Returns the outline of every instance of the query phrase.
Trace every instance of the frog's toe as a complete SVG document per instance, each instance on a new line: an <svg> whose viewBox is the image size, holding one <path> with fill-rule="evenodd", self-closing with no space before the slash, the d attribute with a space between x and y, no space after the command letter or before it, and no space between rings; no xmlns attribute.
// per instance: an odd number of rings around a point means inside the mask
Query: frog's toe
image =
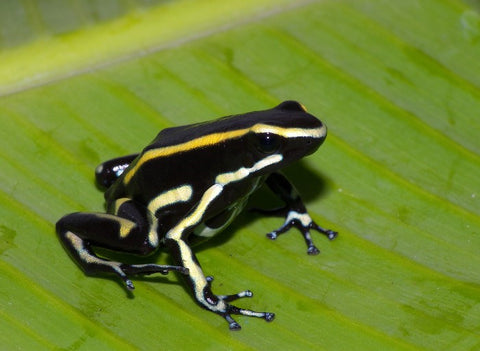
<svg viewBox="0 0 480 351"><path fill-rule="evenodd" d="M241 328L240 324L235 321L229 314L226 314L224 317L227 321L229 324L229 329L233 331L237 331L241 330Z"/></svg>
<svg viewBox="0 0 480 351"><path fill-rule="evenodd" d="M334 239L338 236L338 232L330 229L326 229L321 227L313 221L312 221L308 227L310 229L312 229L321 233L322 234L324 234L329 240L333 240Z"/></svg>
<svg viewBox="0 0 480 351"><path fill-rule="evenodd" d="M264 318L267 322L270 322L274 320L275 316L275 314L274 313L266 312Z"/></svg>
<svg viewBox="0 0 480 351"><path fill-rule="evenodd" d="M249 297L253 297L253 293L249 290L245 290L235 294L227 295L219 295L218 298L226 302L229 302L234 301L240 298Z"/></svg>
<svg viewBox="0 0 480 351"><path fill-rule="evenodd" d="M229 329L233 331L241 330L241 326L231 317L231 314L242 315L251 317L255 317L264 319L268 322L274 321L275 314L270 312L257 312L245 309L242 309L232 305L228 305L228 313L225 313L223 316L229 324Z"/></svg>
<svg viewBox="0 0 480 351"><path fill-rule="evenodd" d="M124 265L120 264L117 264L119 265L112 265L113 271L116 274L121 278L125 285L128 290L131 291L135 289L133 282L128 278L127 273L128 272L125 272L122 266Z"/></svg>
<svg viewBox="0 0 480 351"><path fill-rule="evenodd" d="M313 255L311 256L317 255L321 252L320 251L315 245L312 245L308 247L307 252L308 255Z"/></svg>
<svg viewBox="0 0 480 351"><path fill-rule="evenodd" d="M217 298L226 302L230 302L236 300L240 298L248 297L252 297L253 296L253 292L249 290L245 290L238 293L229 295L217 295ZM213 276L206 276L207 283L209 288L211 288L213 280L214 280Z"/></svg>
<svg viewBox="0 0 480 351"><path fill-rule="evenodd" d="M126 284L127 289L131 291L135 289L133 282L130 279L126 278L124 280L125 286Z"/></svg>

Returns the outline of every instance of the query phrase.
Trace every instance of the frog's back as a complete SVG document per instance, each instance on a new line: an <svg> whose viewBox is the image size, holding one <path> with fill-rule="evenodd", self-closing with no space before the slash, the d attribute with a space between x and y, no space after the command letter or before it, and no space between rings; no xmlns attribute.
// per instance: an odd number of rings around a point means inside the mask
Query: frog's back
<svg viewBox="0 0 480 351"><path fill-rule="evenodd" d="M105 195L107 202L123 197L133 198L142 203L150 200L155 195L183 185L188 185L195 189L195 194L201 194L210 186L215 183L216 178L219 174L237 171L243 167L249 168L258 160L250 148L248 135L252 134L266 133L270 130L281 134L283 130L320 129L320 133L324 133L322 123L316 118L306 112L302 105L293 101L287 101L270 110L252 112L240 115L227 116L213 121L164 129L155 138L129 166L115 183L107 191Z"/></svg>
<svg viewBox="0 0 480 351"><path fill-rule="evenodd" d="M243 114L226 116L215 120L183 126L173 127L163 129L149 145L144 150L144 152L148 150L172 147L176 146L180 150L188 150L188 146L207 146L216 143L220 140L228 140L248 131L256 125L265 125L283 128L317 128L320 122L316 117L307 113L304 107L296 101L286 101L272 109L261 111L256 111Z"/></svg>

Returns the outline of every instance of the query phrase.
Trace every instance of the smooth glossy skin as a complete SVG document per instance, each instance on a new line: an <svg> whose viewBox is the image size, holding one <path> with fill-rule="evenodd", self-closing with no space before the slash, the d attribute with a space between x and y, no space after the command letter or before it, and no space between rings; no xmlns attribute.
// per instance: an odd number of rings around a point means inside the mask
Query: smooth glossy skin
<svg viewBox="0 0 480 351"><path fill-rule="evenodd" d="M241 328L230 315L235 314L258 317L271 321L274 317L273 313L244 310L230 304L235 299L252 296L250 290L227 296L214 295L211 289L212 277L205 276L192 250L192 244L209 238L221 232L242 210L251 194L264 183L286 203L283 208L271 211L260 211L265 214L285 216L285 222L279 229L268 234L269 239L273 239L293 226L300 230L307 244L309 254L319 254L308 230L313 229L324 234L330 239L335 238L336 232L319 227L308 214L297 192L279 170L297 160L316 151L326 137L326 127L315 117L311 115L297 102L286 101L273 109L226 117L210 122L165 129L139 154L121 157L102 164L96 170L97 181L107 188L105 195L108 214L88 213L76 213L65 216L57 224L57 232L64 245L81 267L88 273L113 272L121 277L130 290L134 287L128 276L137 274L166 273L171 270L182 272L196 301L201 306L224 317L233 331ZM99 258L93 250L93 245L125 252L147 255L162 247L170 253L175 265L169 266L152 264L130 265Z"/></svg>

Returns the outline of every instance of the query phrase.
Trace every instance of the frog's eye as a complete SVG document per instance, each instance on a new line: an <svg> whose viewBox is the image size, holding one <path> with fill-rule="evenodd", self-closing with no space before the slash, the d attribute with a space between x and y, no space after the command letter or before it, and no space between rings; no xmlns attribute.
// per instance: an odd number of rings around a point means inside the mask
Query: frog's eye
<svg viewBox="0 0 480 351"><path fill-rule="evenodd" d="M271 154L277 151L280 147L280 139L276 134L270 133L263 133L258 135L257 142L257 149L261 152L265 154Z"/></svg>

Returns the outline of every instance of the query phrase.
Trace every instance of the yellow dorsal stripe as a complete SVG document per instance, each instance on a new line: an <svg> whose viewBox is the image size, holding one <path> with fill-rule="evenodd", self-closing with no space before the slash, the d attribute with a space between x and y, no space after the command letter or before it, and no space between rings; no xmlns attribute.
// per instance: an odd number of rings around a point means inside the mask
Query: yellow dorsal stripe
<svg viewBox="0 0 480 351"><path fill-rule="evenodd" d="M135 173L144 163L156 158L170 156L176 153L183 152L216 144L222 141L238 138L250 132L259 133L273 133L285 137L308 137L319 138L325 136L326 132L326 128L323 126L320 128L309 129L297 128L284 128L276 126L272 126L263 124L257 124L252 127L225 132L218 133L214 133L199 137L183 143L150 150L144 153L142 156L125 175L124 182L127 185Z"/></svg>
<svg viewBox="0 0 480 351"><path fill-rule="evenodd" d="M176 153L182 152L215 144L223 140L239 137L246 133L245 129L227 132L211 134L191 140L191 141L156 149L149 150L143 154L141 158L137 162L128 172L125 176L124 183L127 184L131 179L137 170L145 163L156 158L169 156Z"/></svg>

